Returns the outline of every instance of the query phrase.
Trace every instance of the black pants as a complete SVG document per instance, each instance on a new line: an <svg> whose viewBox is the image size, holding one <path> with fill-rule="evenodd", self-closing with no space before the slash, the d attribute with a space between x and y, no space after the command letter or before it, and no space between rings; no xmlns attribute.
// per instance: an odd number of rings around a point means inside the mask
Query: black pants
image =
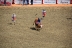
<svg viewBox="0 0 72 48"><path fill-rule="evenodd" d="M31 5L33 5L33 0L31 0Z"/></svg>

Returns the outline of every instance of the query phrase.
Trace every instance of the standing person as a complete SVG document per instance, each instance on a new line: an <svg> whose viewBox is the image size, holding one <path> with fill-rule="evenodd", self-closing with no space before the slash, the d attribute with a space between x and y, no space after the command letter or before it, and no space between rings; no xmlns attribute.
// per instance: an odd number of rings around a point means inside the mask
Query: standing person
<svg viewBox="0 0 72 48"><path fill-rule="evenodd" d="M25 4L25 0L23 0L23 6Z"/></svg>
<svg viewBox="0 0 72 48"><path fill-rule="evenodd" d="M20 0L19 3L21 6L22 2L21 4L22 0Z"/></svg>
<svg viewBox="0 0 72 48"><path fill-rule="evenodd" d="M6 7L6 0L4 0L4 4Z"/></svg>
<svg viewBox="0 0 72 48"><path fill-rule="evenodd" d="M33 0L31 0L31 5L33 5Z"/></svg>
<svg viewBox="0 0 72 48"><path fill-rule="evenodd" d="M19 0L19 6L21 4L21 0Z"/></svg>
<svg viewBox="0 0 72 48"><path fill-rule="evenodd" d="M29 4L29 0L27 0L27 6Z"/></svg>
<svg viewBox="0 0 72 48"><path fill-rule="evenodd" d="M16 16L14 12L12 16L12 21L14 22L14 26L15 24Z"/></svg>
<svg viewBox="0 0 72 48"><path fill-rule="evenodd" d="M15 4L14 1L15 0L12 0L12 4Z"/></svg>
<svg viewBox="0 0 72 48"><path fill-rule="evenodd" d="M46 15L46 12L43 8L42 13L42 17L43 19Z"/></svg>

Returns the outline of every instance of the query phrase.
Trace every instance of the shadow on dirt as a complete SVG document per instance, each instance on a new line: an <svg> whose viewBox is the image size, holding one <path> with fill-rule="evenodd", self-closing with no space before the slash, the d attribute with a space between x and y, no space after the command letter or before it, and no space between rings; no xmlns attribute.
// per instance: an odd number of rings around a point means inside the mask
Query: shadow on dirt
<svg viewBox="0 0 72 48"><path fill-rule="evenodd" d="M72 18L66 18L71 20L72 20Z"/></svg>
<svg viewBox="0 0 72 48"><path fill-rule="evenodd" d="M10 25L14 25L12 23L8 23Z"/></svg>
<svg viewBox="0 0 72 48"><path fill-rule="evenodd" d="M40 33L40 29L38 29L36 30L35 27L30 27L31 31L32 30L39 31Z"/></svg>
<svg viewBox="0 0 72 48"><path fill-rule="evenodd" d="M36 30L35 27L30 27L30 29L35 30Z"/></svg>

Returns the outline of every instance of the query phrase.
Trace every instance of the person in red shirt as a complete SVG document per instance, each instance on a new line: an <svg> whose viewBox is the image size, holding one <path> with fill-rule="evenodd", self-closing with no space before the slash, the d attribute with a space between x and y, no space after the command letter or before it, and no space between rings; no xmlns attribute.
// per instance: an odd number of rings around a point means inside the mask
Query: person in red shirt
<svg viewBox="0 0 72 48"><path fill-rule="evenodd" d="M46 12L43 8L42 13L42 19L46 16Z"/></svg>
<svg viewBox="0 0 72 48"><path fill-rule="evenodd" d="M16 17L15 13L13 13L12 18L13 23L14 21L14 25L15 25Z"/></svg>

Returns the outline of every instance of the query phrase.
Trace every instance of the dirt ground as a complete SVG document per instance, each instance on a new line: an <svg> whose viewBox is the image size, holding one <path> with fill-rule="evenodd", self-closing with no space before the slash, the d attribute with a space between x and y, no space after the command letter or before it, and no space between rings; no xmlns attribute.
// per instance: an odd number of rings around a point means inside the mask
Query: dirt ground
<svg viewBox="0 0 72 48"><path fill-rule="evenodd" d="M40 5L31 5L33 6L29 5L23 5L25 6L19 5L13 5L11 6L0 6L0 48L72 48L72 5L59 5L61 6L57 5L42 5L44 6ZM33 30L32 27L34 27L33 22L36 17L42 18L42 9L45 9L46 11L46 17L42 20L43 28L39 31ZM13 25L12 18L11 18L13 13L17 14L16 15L16 23L17 24Z"/></svg>

